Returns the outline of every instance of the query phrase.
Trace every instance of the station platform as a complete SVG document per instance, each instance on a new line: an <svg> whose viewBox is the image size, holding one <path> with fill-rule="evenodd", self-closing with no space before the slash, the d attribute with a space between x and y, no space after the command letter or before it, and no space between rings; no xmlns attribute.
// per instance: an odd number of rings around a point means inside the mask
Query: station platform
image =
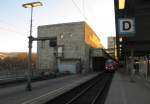
<svg viewBox="0 0 150 104"><path fill-rule="evenodd" d="M133 79L135 81L131 81L130 78L129 74L126 73L126 74L120 71L116 71L112 80L112 82L108 93L105 101L105 104L150 104L150 82L147 81L142 78L138 75L135 75Z"/></svg>
<svg viewBox="0 0 150 104"><path fill-rule="evenodd" d="M52 99L57 96L73 88L98 75L100 73L92 73L88 74L85 74L71 75L63 77L47 80L40 81L32 83L32 91L25 91L26 83L21 85L12 86L4 88L0 88L0 104L43 104L51 99Z"/></svg>

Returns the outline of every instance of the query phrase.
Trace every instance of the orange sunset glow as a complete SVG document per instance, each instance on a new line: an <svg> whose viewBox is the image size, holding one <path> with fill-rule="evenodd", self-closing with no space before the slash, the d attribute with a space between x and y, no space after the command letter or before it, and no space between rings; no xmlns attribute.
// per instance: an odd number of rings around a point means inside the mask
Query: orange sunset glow
<svg viewBox="0 0 150 104"><path fill-rule="evenodd" d="M103 48L103 45L102 45L100 40L94 31L86 24L85 25L85 42L90 46L93 48Z"/></svg>

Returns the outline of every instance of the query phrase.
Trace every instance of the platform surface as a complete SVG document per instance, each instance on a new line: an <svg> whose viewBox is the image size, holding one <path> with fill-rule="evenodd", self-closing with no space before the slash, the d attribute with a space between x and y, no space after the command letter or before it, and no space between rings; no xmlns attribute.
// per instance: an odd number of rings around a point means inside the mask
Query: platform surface
<svg viewBox="0 0 150 104"><path fill-rule="evenodd" d="M150 83L144 80L140 77L137 75L135 75L133 79L134 81L135 82L130 81L130 76L129 74L125 74L120 72L116 72L114 75L110 88L108 94L106 98L105 104L150 104Z"/></svg>
<svg viewBox="0 0 150 104"><path fill-rule="evenodd" d="M50 99L51 99L71 89L72 88L77 86L92 78L97 75L99 74L97 73L92 73L90 74L86 74L72 75L64 77L53 79L41 81L32 83L32 91L25 91L25 88L26 84L18 85L4 88L0 88L0 104L42 104Z"/></svg>

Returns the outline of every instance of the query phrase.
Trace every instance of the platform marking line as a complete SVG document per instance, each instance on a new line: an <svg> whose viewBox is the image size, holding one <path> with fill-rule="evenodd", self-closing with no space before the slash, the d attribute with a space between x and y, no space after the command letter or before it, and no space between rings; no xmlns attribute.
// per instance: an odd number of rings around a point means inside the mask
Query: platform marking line
<svg viewBox="0 0 150 104"><path fill-rule="evenodd" d="M124 89L122 83L120 85L121 95L123 103L123 104L127 104L127 99L126 98ZM121 78L121 77L120 76L120 78Z"/></svg>
<svg viewBox="0 0 150 104"><path fill-rule="evenodd" d="M38 97L34 98L23 103L21 104L32 104L36 102L38 101L35 101L43 97L46 97L47 95L55 93L65 89L66 88L72 86L74 84L70 84L64 87L62 87L58 89L51 91Z"/></svg>
<svg viewBox="0 0 150 104"><path fill-rule="evenodd" d="M64 90L65 88L73 86L73 85L78 83L82 80L84 80L82 79L77 81L76 81L73 83L69 84L64 87L62 87L58 89L51 91L38 97L32 99L24 102L21 104L35 104L33 103L37 102L37 100L43 97L45 97L49 95L57 92L60 91ZM89 77L88 81L90 79ZM81 83L83 83L82 81Z"/></svg>

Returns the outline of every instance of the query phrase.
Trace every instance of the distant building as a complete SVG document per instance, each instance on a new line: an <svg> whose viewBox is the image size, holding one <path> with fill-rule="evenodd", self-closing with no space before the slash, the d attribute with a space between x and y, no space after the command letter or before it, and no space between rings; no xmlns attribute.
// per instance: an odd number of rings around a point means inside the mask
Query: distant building
<svg viewBox="0 0 150 104"><path fill-rule="evenodd" d="M48 69L53 72L58 72L56 71L62 72L69 71L72 73L87 72L92 71L92 49L95 48L103 48L102 43L101 45L100 40L91 28L84 22L75 22L71 23L67 23L50 25L43 26L39 26L38 29L38 37L49 37L50 39L51 40L42 41L38 41L37 48L38 61L37 66L38 64L37 68L42 70L47 69ZM101 54L99 51L98 55L101 56Z"/></svg>
<svg viewBox="0 0 150 104"><path fill-rule="evenodd" d="M116 37L111 36L109 37L108 38L108 48L107 52L111 55L109 56L115 57L116 55L115 56L116 52L116 48L115 50L116 46Z"/></svg>

